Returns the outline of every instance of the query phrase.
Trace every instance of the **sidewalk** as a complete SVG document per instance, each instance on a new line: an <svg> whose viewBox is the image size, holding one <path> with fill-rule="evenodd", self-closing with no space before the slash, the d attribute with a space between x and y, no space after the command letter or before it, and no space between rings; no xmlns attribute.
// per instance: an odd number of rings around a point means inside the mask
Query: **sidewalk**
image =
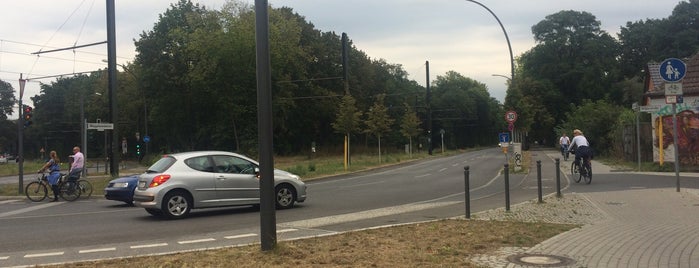
<svg viewBox="0 0 699 268"><path fill-rule="evenodd" d="M542 204L537 204L536 200L513 206L510 212L498 209L475 214L475 219L532 221L539 221L583 225L561 234L530 248L505 248L493 255L476 257L471 259L475 264L490 267L699 267L699 192L696 188L686 187L677 192L675 187L667 187L667 182L674 179L675 173L656 173L622 172L593 160L593 179L591 185L573 184L563 191L563 198L548 195ZM552 150L532 153L533 163L537 160L550 163L561 154ZM651 178L647 181L663 181L663 186L638 186L642 178ZM561 161L561 172L569 178L569 168L564 170L564 165L569 165L570 161ZM542 168L542 177L555 177L555 170L546 172ZM681 177L699 177L694 173L682 173ZM658 177L662 174L672 178Z"/></svg>

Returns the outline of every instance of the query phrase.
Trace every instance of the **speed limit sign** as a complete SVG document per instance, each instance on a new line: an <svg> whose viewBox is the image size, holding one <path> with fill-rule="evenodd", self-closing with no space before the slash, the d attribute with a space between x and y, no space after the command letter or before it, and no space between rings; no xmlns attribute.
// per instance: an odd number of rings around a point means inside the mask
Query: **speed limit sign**
<svg viewBox="0 0 699 268"><path fill-rule="evenodd" d="M505 120L509 123L514 123L517 119L517 115L515 111L507 111L505 114Z"/></svg>

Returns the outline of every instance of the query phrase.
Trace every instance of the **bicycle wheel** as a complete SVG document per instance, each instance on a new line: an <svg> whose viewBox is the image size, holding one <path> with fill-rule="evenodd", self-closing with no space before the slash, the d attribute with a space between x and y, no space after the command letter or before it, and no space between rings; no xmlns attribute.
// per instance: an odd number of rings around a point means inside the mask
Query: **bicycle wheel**
<svg viewBox="0 0 699 268"><path fill-rule="evenodd" d="M30 183L25 187L25 194L29 200L36 202L38 202L42 201L47 197L48 193L46 185L42 183L35 181Z"/></svg>
<svg viewBox="0 0 699 268"><path fill-rule="evenodd" d="M81 193L78 186L77 182L73 181L67 181L63 183L62 183L60 187L60 195L64 200L69 201L73 201L79 198Z"/></svg>
<svg viewBox="0 0 699 268"><path fill-rule="evenodd" d="M80 179L79 181L78 179L78 186L80 190L80 197L85 198L89 198L91 195L93 191L92 184L88 181L84 179Z"/></svg>
<svg viewBox="0 0 699 268"><path fill-rule="evenodd" d="M572 176L575 182L578 183L580 182L581 178L580 170L579 168L579 164L575 161L573 161L571 165L571 170Z"/></svg>
<svg viewBox="0 0 699 268"><path fill-rule="evenodd" d="M590 184L591 183L592 175L591 166L589 162L588 162L584 165L583 166L584 172L584 176L583 177L586 184Z"/></svg>

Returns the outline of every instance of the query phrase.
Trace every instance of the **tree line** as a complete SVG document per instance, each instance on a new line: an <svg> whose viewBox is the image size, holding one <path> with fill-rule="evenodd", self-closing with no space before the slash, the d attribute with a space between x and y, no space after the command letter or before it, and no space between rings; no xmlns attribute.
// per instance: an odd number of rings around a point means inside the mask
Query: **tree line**
<svg viewBox="0 0 699 268"><path fill-rule="evenodd" d="M529 141L538 140L553 144L560 132L579 128L584 130L598 151L609 153L616 128L628 122L631 103L642 101L644 75L641 71L646 63L670 57L683 58L696 53L699 42L699 25L694 22L699 15L699 0L678 3L669 18L629 21L616 38L601 30L599 21L589 12L566 10L551 14L531 28L537 46L517 57L515 77L510 83L504 105L491 97L485 85L454 71L439 75L432 81L429 103L426 88L411 80L402 66L371 57L350 43L348 81L343 80L341 36L334 32L323 32L289 7L270 7L269 18L275 154L308 153L314 143L320 152L341 153L344 137L349 135L353 147L359 150L403 150L405 144L426 150L430 142L439 146L440 132L444 130L444 145L449 148L492 146L497 143L497 134L507 128L503 118L504 110L516 110L519 115L515 127L528 133ZM212 149L233 151L257 155L257 123L255 57L255 15L252 7L243 2L231 1L218 10L211 10L187 0L180 0L161 14L158 21L135 41L137 55L134 61L120 67L117 77L118 122L113 122L118 131L129 143L129 154L133 156L136 142L151 153ZM40 148L68 151L79 142L81 105L88 122L108 121L107 74L105 69L91 73L62 78L41 86L41 94L30 98L34 108L33 125L25 129L25 155L37 156ZM6 119L15 101L10 84L0 81L0 152L16 148L16 124ZM92 157L104 155L105 134L91 130L87 136ZM148 144L141 142L146 134L151 138Z"/></svg>

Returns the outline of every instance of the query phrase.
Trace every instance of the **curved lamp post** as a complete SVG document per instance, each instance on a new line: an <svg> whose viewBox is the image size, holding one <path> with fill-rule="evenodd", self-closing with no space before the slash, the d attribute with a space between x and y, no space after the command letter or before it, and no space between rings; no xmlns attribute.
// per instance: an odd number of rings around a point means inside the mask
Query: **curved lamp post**
<svg viewBox="0 0 699 268"><path fill-rule="evenodd" d="M465 1L471 2L477 4L486 9L489 13L493 15L493 16L497 21L501 28L505 36L508 45L510 57L511 69L511 74L510 78L512 82L514 79L514 63L512 50L508 35L503 25L497 16L487 7L479 2L472 0L467 0Z"/></svg>

